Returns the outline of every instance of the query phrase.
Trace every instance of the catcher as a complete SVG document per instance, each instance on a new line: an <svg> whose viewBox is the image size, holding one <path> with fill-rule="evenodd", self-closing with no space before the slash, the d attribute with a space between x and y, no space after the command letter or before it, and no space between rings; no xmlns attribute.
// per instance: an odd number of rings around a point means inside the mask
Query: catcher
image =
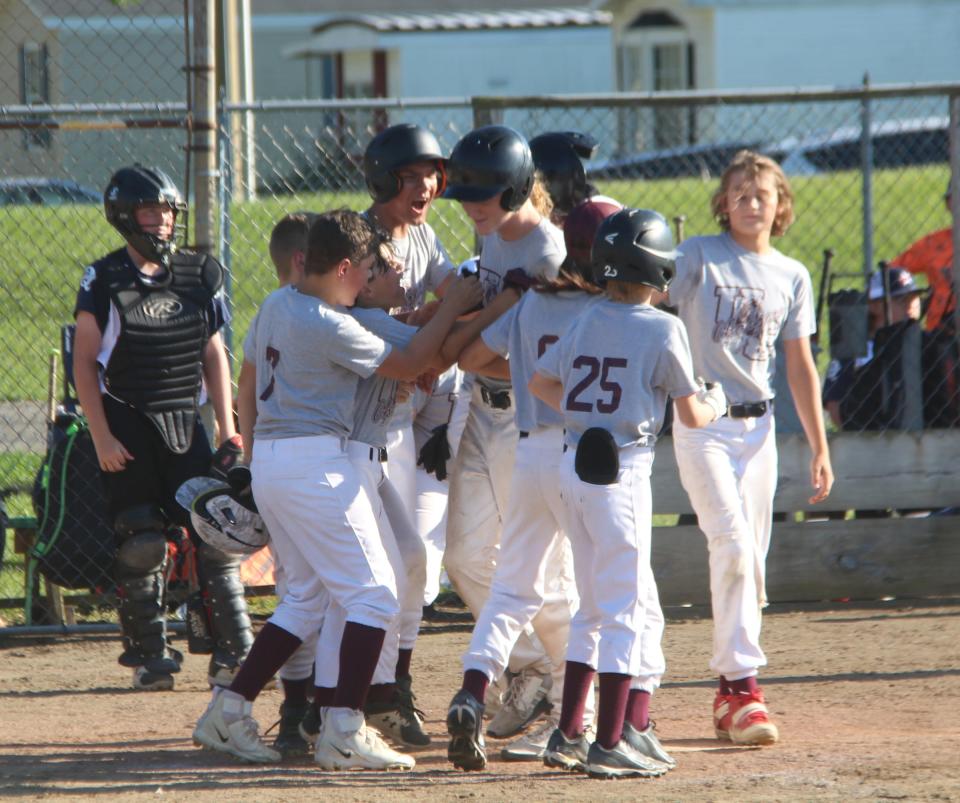
<svg viewBox="0 0 960 803"><path fill-rule="evenodd" d="M77 296L74 371L78 397L88 422L104 483L117 543L115 573L124 650L118 662L133 669L133 688L147 690L171 690L183 656L168 644L165 616L168 539L175 540L187 528L196 561L203 602L199 625L208 627L208 638L190 639L190 651L212 653L208 675L211 685L228 683L253 641L239 573L239 558L200 542L185 510L175 503L175 492L184 481L211 471L211 449L197 412L203 396L209 394L224 445L217 458L223 469L240 450L230 405L230 379L225 349L218 331L227 319L221 293L223 269L212 257L178 249L175 236L187 207L177 187L163 171L138 164L116 171L104 192L106 220L125 238L126 245L86 267Z"/></svg>

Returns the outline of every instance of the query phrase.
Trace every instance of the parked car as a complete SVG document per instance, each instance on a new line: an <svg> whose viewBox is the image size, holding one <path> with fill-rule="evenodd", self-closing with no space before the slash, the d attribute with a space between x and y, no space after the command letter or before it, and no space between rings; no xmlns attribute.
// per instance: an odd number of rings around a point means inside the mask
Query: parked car
<svg viewBox="0 0 960 803"><path fill-rule="evenodd" d="M102 203L102 194L98 191L70 180L38 177L0 178L0 205L59 205L77 203Z"/></svg>

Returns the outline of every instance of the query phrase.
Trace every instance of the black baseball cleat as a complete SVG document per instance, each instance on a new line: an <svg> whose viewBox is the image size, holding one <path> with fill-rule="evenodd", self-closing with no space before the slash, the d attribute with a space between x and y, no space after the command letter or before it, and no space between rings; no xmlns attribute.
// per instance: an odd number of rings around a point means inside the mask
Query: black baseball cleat
<svg viewBox="0 0 960 803"><path fill-rule="evenodd" d="M468 771L483 770L487 763L484 738L482 733L483 705L476 700L471 693L465 690L460 690L451 701L447 716L447 728L451 738L448 747L448 759L455 767Z"/></svg>
<svg viewBox="0 0 960 803"><path fill-rule="evenodd" d="M272 746L285 758L305 756L311 754L311 746L300 732L300 726L311 706L309 702L295 703L285 701L280 704L280 717L277 735Z"/></svg>

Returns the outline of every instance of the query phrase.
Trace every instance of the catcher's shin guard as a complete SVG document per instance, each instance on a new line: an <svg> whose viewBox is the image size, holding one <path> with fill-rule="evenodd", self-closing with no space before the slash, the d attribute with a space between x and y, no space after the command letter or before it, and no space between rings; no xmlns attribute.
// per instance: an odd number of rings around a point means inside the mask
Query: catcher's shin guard
<svg viewBox="0 0 960 803"><path fill-rule="evenodd" d="M253 643L253 636L239 569L241 561L239 556L229 555L202 542L198 550L198 568L202 590L211 615L212 633L214 641L213 661L221 666L233 669L244 659Z"/></svg>
<svg viewBox="0 0 960 803"><path fill-rule="evenodd" d="M169 674L179 671L179 664L168 650L164 609L165 592L163 574L166 557L166 542L163 532L163 521L156 509L147 505L123 511L115 518L115 529L119 543L116 561L116 569L119 597L119 618L124 640L125 650L118 660L122 665L132 667L144 666L151 672Z"/></svg>

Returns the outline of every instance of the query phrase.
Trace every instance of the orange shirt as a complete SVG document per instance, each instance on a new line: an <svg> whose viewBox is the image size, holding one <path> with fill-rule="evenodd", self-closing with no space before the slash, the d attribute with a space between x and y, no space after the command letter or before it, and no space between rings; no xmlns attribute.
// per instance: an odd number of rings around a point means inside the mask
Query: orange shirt
<svg viewBox="0 0 960 803"><path fill-rule="evenodd" d="M952 279L953 247L951 227L924 236L911 245L908 249L890 262L892 266L905 268L912 273L925 273L931 294L927 312L925 328L929 331L938 327L944 319L953 314L955 306Z"/></svg>

